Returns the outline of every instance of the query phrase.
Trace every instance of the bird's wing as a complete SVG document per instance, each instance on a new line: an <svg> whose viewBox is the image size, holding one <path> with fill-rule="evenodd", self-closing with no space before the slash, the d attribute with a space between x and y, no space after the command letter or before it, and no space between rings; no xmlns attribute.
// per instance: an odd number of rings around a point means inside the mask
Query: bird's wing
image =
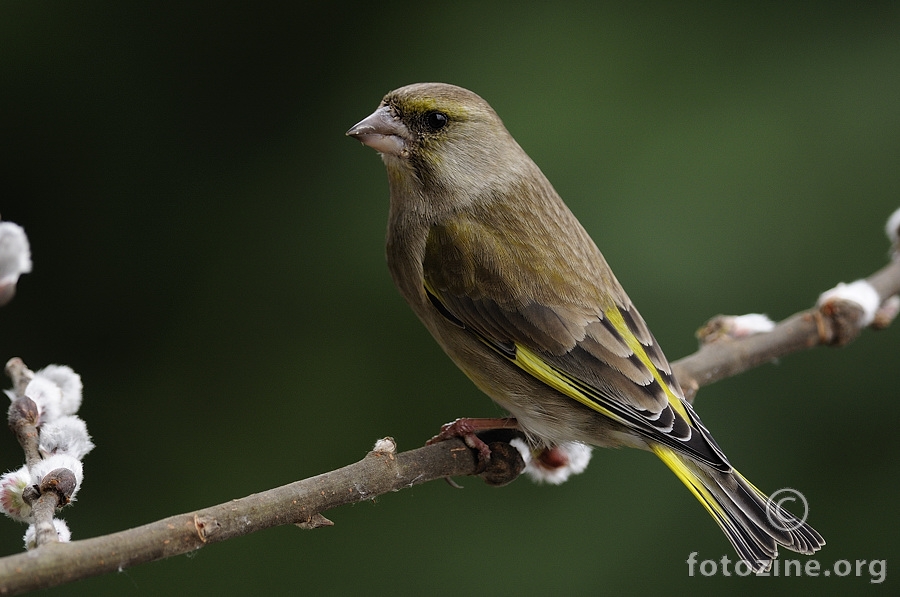
<svg viewBox="0 0 900 597"><path fill-rule="evenodd" d="M430 301L448 320L463 328L524 371L563 394L629 428L650 441L663 444L724 472L732 470L726 458L683 396L665 358L642 319L591 242L567 252L565 239L519 230L501 236L474 218L461 217L430 228L423 263L424 285ZM555 243L551 250L541 250L540 241Z"/></svg>

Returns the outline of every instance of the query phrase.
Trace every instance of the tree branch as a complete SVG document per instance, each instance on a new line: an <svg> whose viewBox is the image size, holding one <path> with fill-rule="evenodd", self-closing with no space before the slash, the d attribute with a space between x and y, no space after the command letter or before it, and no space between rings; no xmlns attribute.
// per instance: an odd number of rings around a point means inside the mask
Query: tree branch
<svg viewBox="0 0 900 597"><path fill-rule="evenodd" d="M197 511L174 516L128 530L100 537L66 543L50 543L21 554L0 558L0 595L14 595L123 569L131 566L193 551L209 544L223 541L277 525L295 524L306 530L332 524L321 513L339 506L373 499L378 496L437 479L476 474L477 460L475 453L460 440L455 439L397 454L394 439L387 438L378 442L375 449L357 463L304 480ZM490 445L496 449L489 470L481 474L490 482L497 484L514 479L524 465L517 451L507 452L508 444L496 442Z"/></svg>
<svg viewBox="0 0 900 597"><path fill-rule="evenodd" d="M196 550L206 545L282 524L293 524L309 529L332 524L321 513L338 506L362 501L436 479L479 474L490 484L501 485L514 479L524 466L519 453L506 442L510 436L495 435L491 444L491 462L486 471L479 472L476 454L457 438L398 454L393 439L379 440L375 449L359 462L308 479L201 510L175 516L110 535L67 543L48 543L26 553L0 558L0 595L10 595L69 582ZM695 353L673 363L674 373L691 400L701 387L794 352L820 345L842 346L856 338L867 323L863 307L849 300L833 299L784 320L770 331L743 337L733 337L723 316L712 319L700 332L702 347ZM896 259L867 279L882 306L881 316L876 315L870 327L883 328L897 315L897 294L900 290L900 259Z"/></svg>
<svg viewBox="0 0 900 597"><path fill-rule="evenodd" d="M715 317L697 332L702 344L698 351L672 363L673 372L688 399L692 401L700 387L706 386L790 354L821 345L832 346L843 346L855 339L865 326L862 307L849 301L837 300L797 313L777 324L772 331L736 338L720 333L724 316ZM865 279L878 294L879 304L883 305L900 292L900 259L895 258L888 265ZM876 317L871 326L879 329L888 325L897 313L886 313L883 318Z"/></svg>

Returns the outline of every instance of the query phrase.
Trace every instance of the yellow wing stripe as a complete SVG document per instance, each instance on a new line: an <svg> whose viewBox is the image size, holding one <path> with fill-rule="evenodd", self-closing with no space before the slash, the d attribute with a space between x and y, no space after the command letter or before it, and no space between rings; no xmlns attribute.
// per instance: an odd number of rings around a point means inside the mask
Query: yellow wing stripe
<svg viewBox="0 0 900 597"><path fill-rule="evenodd" d="M526 347L516 342L516 349L515 364L530 375L554 389L592 409L624 425L630 426L632 425L615 413L605 408L574 385L537 355Z"/></svg>
<svg viewBox="0 0 900 597"><path fill-rule="evenodd" d="M545 362L541 357L521 343L515 342L515 356L509 355L517 366L540 381L597 412L631 428L631 423L616 413L604 407L574 384L567 377ZM616 331L640 361L651 373L656 382L662 387L672 408L690 425L691 419L680 398L673 393L646 352L642 344L629 329L618 307L612 307L603 313ZM423 280L424 288L429 295L437 300L443 313L461 325L465 325L446 309L427 280ZM481 334L476 332L479 338L488 345L496 349L497 347Z"/></svg>
<svg viewBox="0 0 900 597"><path fill-rule="evenodd" d="M620 311L616 306L604 311L604 315L613 327L640 361L651 373L657 383L663 388L670 406L690 425L691 419L680 398L674 394L652 361L638 338L631 332Z"/></svg>

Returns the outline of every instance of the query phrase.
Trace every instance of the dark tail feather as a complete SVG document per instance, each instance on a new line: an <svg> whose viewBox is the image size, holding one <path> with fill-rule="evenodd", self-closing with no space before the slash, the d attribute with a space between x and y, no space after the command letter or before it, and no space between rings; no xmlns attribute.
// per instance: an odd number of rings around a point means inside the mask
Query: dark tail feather
<svg viewBox="0 0 900 597"><path fill-rule="evenodd" d="M731 542L740 557L756 572L767 570L778 554L778 545L803 554L813 554L825 544L821 535L811 527L771 500L735 470L729 473L714 470L702 466L662 445L651 445L652 449L689 489L717 522Z"/></svg>

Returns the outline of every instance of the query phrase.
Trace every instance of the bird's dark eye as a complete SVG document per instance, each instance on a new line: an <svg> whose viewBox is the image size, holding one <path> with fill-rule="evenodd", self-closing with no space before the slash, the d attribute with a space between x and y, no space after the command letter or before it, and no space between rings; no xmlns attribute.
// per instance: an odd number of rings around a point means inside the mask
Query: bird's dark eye
<svg viewBox="0 0 900 597"><path fill-rule="evenodd" d="M430 111L425 116L425 124L433 131L437 131L444 127L448 122L448 116L442 112L436 111Z"/></svg>

